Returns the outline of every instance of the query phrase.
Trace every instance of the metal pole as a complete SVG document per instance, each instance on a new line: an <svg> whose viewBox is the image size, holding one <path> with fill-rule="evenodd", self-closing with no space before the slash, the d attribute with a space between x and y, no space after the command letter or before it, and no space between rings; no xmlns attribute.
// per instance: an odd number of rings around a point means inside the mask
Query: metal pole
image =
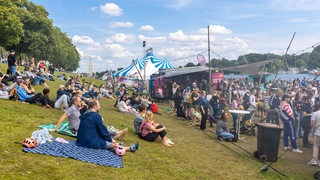
<svg viewBox="0 0 320 180"><path fill-rule="evenodd" d="M212 79L211 74L211 70L210 66L211 62L210 53L210 27L209 29L210 25L208 25L208 56L209 66L208 64L209 68L209 89L210 89L212 85L211 81L212 83L211 77Z"/></svg>
<svg viewBox="0 0 320 180"><path fill-rule="evenodd" d="M146 54L145 49L146 45L146 41L143 41L143 53L144 67L144 73L143 86L143 90L145 88L146 84L146 64L145 60Z"/></svg>

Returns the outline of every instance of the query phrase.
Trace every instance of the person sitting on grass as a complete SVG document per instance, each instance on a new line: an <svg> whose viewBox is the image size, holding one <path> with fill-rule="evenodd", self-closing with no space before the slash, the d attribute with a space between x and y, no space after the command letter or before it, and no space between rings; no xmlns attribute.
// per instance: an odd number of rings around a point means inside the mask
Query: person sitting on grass
<svg viewBox="0 0 320 180"><path fill-rule="evenodd" d="M26 89L26 85L24 84L25 82L23 79L19 79L18 82L18 84L16 88L17 93L18 97L18 99L22 102L26 102L31 104L33 103L40 102L40 99L42 95L42 93L38 93L33 95L29 95Z"/></svg>
<svg viewBox="0 0 320 180"><path fill-rule="evenodd" d="M201 114L198 112L193 108L190 109L191 117L192 122L191 122L186 125L191 126L199 126L201 121Z"/></svg>
<svg viewBox="0 0 320 180"><path fill-rule="evenodd" d="M114 152L114 148L123 148L127 151L134 152L138 150L139 144L138 142L134 144L129 147L123 147L118 144L115 140L111 138L109 132L105 126L102 121L102 117L97 113L100 111L100 105L98 101L96 100L91 100L89 103L89 110L80 116L80 125L78 131L76 144L79 146L90 148L99 149L106 149Z"/></svg>
<svg viewBox="0 0 320 180"><path fill-rule="evenodd" d="M5 90L4 91L4 87L5 85L1 83L0 84L0 99L7 99L8 101L9 97L9 92Z"/></svg>
<svg viewBox="0 0 320 180"><path fill-rule="evenodd" d="M82 101L81 101L80 97L74 97L73 99L72 97L70 104L71 104L69 108L66 110L57 123L56 127L55 127L54 131L57 131L62 123L63 123L67 118L69 122L68 124L71 129L71 132L76 135L79 128L80 122L79 116L80 117L82 111L84 113L87 109L87 108L86 104ZM110 127L109 133L113 138L118 140L122 140L128 131L128 128L122 129L124 130L119 131L113 128L112 131Z"/></svg>
<svg viewBox="0 0 320 180"><path fill-rule="evenodd" d="M127 105L127 97L128 96L125 95L121 96L120 100L117 105L119 111L126 114L136 114L136 111L130 106Z"/></svg>
<svg viewBox="0 0 320 180"><path fill-rule="evenodd" d="M141 125L144 119L146 111L146 107L144 105L140 105L138 108L138 114L135 115L134 122L134 126L136 134L138 134L140 137L141 133L140 135L141 131Z"/></svg>
<svg viewBox="0 0 320 180"><path fill-rule="evenodd" d="M227 124L228 113L224 112L223 112L220 119L217 123L216 128L216 133L218 136L218 138L219 140L232 141L232 140L234 137L234 135L230 133L229 133L228 129Z"/></svg>
<svg viewBox="0 0 320 180"><path fill-rule="evenodd" d="M57 109L62 108L60 109L66 110L68 107L68 99L67 95L63 94L59 99L55 101L51 101L49 97L50 90L48 88L44 88L46 89L43 89L43 95L40 102L41 102L43 107L48 108L52 108Z"/></svg>
<svg viewBox="0 0 320 180"><path fill-rule="evenodd" d="M162 140L161 139L162 144L166 146L170 146L174 144L166 135L167 133L164 126L161 125L154 122L153 119L153 114L151 111L147 111L145 115L145 119L143 123L141 125L141 138L147 141L153 142L154 141L160 136Z"/></svg>

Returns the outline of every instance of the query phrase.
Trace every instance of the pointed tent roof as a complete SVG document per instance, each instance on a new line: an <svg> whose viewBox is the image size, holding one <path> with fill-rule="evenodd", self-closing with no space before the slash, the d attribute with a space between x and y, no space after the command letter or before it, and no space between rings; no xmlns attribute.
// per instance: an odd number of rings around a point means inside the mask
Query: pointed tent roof
<svg viewBox="0 0 320 180"><path fill-rule="evenodd" d="M174 68L174 67L171 63L166 60L155 57L152 52L148 52L145 58L135 60L137 67L134 66L134 62L133 62L127 67L114 74L114 77L123 76L133 75L138 74L138 70L136 69L138 68L142 76L144 76L144 65L146 68L146 76L147 78L151 75L157 72L158 72L159 69L165 69Z"/></svg>
<svg viewBox="0 0 320 180"><path fill-rule="evenodd" d="M138 69L142 69L144 65L144 61L140 60L136 59L138 60L132 60L132 63L127 67L117 72L113 75L114 77L123 76L131 75L137 73L137 69L138 68ZM136 68L134 64L135 62L137 67L137 68Z"/></svg>

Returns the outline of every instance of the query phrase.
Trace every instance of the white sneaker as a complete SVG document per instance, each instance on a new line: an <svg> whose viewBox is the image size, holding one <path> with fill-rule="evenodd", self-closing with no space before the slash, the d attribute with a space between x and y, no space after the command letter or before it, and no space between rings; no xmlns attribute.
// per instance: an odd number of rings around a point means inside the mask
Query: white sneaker
<svg viewBox="0 0 320 180"><path fill-rule="evenodd" d="M309 163L308 161L308 165L315 166L319 165L317 164L319 163L315 160L313 158Z"/></svg>
<svg viewBox="0 0 320 180"><path fill-rule="evenodd" d="M173 145L174 145L174 142L171 141L171 139L167 139L168 144Z"/></svg>
<svg viewBox="0 0 320 180"><path fill-rule="evenodd" d="M290 150L291 150L291 147L287 146L285 146L284 149L285 151Z"/></svg>
<svg viewBox="0 0 320 180"><path fill-rule="evenodd" d="M304 152L297 148L295 149L293 149L292 152L301 153L302 153Z"/></svg>

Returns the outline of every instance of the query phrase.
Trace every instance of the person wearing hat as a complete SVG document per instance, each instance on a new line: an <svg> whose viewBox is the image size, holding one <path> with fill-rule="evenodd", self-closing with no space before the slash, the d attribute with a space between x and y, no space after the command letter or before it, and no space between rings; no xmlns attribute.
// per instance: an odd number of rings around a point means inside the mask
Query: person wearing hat
<svg viewBox="0 0 320 180"><path fill-rule="evenodd" d="M299 149L298 148L296 142L296 137L294 125L294 117L293 110L290 104L291 98L291 96L287 94L283 95L281 104L280 105L280 116L283 123L284 129L283 139L284 145L284 150L290 150L292 146L292 152L301 153L303 153L304 152ZM290 139L291 147L288 146L288 138Z"/></svg>
<svg viewBox="0 0 320 180"><path fill-rule="evenodd" d="M15 56L15 51L13 50L11 50L10 53L7 58L8 64L8 68L10 72L11 75L15 75L16 73L17 64Z"/></svg>

